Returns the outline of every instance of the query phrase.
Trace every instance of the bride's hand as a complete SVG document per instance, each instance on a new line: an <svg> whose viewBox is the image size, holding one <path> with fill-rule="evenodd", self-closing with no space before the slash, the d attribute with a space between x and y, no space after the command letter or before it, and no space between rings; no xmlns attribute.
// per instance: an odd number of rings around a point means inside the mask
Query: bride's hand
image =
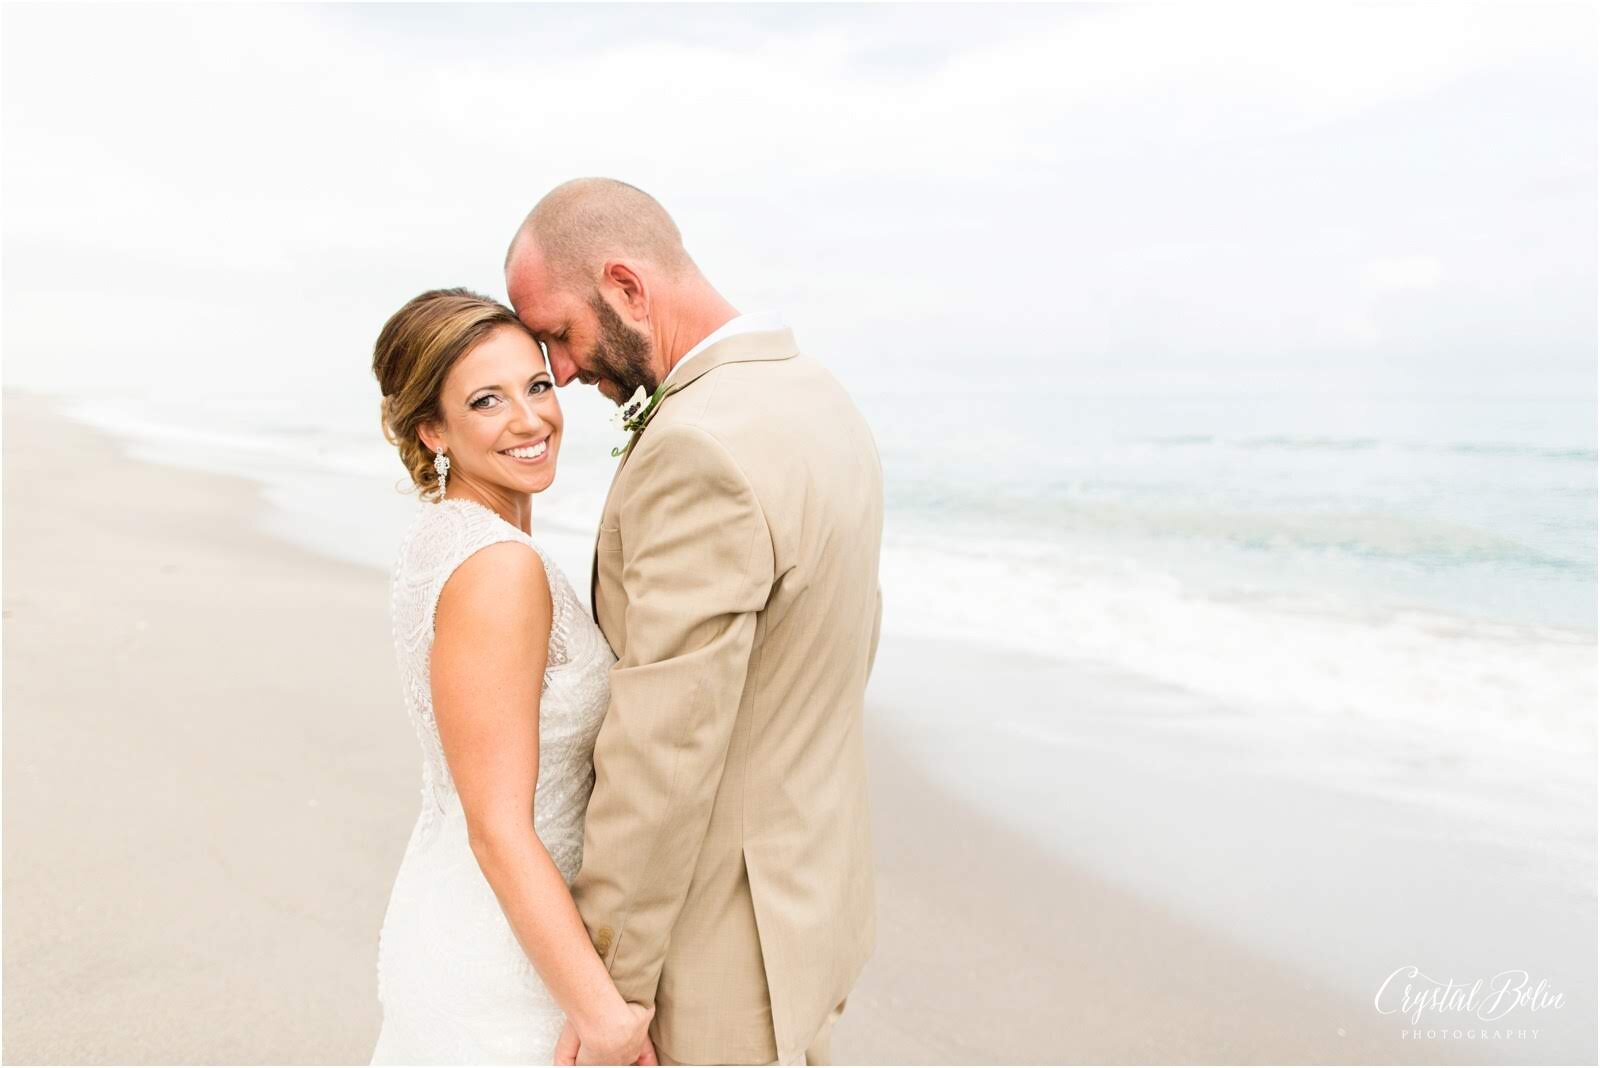
<svg viewBox="0 0 1600 1068"><path fill-rule="evenodd" d="M580 1048L578 1034L570 1020L565 1021L554 1052L553 1063L557 1065L575 1065Z"/></svg>
<svg viewBox="0 0 1600 1068"><path fill-rule="evenodd" d="M615 1065L634 1064L657 1064L655 1053L648 1037L648 1028L655 1010L635 1003L625 1003L621 1011L611 1018L602 1022L588 1034L573 1033L573 1040L569 1040L565 1030L558 1046L558 1057L561 1052L575 1053L575 1063Z"/></svg>

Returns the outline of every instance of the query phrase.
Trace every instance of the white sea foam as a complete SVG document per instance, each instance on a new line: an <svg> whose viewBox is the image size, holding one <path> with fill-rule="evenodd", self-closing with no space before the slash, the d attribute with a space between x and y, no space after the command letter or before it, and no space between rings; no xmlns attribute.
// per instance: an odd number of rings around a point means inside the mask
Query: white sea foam
<svg viewBox="0 0 1600 1068"><path fill-rule="evenodd" d="M1482 622L1428 610L1377 605L1339 596L1200 592L1146 560L1086 553L1068 546L1035 541L968 541L889 533L883 557L886 630L930 637L960 636L975 642L1029 650L1042 655L1090 658L1220 699L1286 714L1324 717L1382 729L1413 742L1445 737L1466 744L1595 753L1596 664L1592 635L1558 628Z"/></svg>

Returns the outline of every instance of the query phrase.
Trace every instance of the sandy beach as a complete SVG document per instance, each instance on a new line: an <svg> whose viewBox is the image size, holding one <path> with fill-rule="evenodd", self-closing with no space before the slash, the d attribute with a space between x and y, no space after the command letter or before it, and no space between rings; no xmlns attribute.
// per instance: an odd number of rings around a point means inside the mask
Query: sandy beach
<svg viewBox="0 0 1600 1068"><path fill-rule="evenodd" d="M1540 861L1512 834L1472 838L1429 807L1343 792L1277 771L1270 751L1229 731L1230 709L1197 717L1182 695L1076 664L886 637L871 690L871 758L879 895L878 949L835 1034L839 1063L1594 1063L1594 877ZM129 461L115 441L67 421L39 398L6 393L4 412L4 1060L8 1063L366 1063L378 1028L374 955L384 904L418 805L418 755L396 683L384 572L323 558L262 533L263 500L252 482ZM1431 958L1461 979L1524 967L1566 991L1565 1007L1512 1020L1544 1031L1538 1039L1414 1040L1372 1003L1384 972ZM1068 708L1066 743L1053 746L999 711L1032 703Z"/></svg>

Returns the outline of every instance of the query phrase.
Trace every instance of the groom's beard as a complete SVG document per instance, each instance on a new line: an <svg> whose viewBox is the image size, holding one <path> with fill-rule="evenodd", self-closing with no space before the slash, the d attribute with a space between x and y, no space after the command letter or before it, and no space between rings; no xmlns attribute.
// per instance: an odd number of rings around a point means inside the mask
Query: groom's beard
<svg viewBox="0 0 1600 1068"><path fill-rule="evenodd" d="M620 391L612 400L620 406L642 387L646 394L653 394L658 384L651 366L652 344L650 337L625 323L596 291L589 300L598 320L599 335L587 361L589 366L588 375L603 380L608 380Z"/></svg>

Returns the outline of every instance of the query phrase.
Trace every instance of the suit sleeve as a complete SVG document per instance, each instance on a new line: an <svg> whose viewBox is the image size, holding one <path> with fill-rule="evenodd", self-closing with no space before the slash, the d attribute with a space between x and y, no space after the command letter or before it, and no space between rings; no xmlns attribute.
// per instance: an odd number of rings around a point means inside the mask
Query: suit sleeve
<svg viewBox="0 0 1600 1068"><path fill-rule="evenodd" d="M610 673L610 702L595 748L596 778L586 818L583 865L572 892L598 951L626 1000L653 1004L672 926L681 909L709 823L745 685L759 612L766 604L775 577L772 541L762 510L743 472L717 438L695 427L671 426L645 436L631 462L633 488L621 504L622 578L627 600L624 655Z"/></svg>

